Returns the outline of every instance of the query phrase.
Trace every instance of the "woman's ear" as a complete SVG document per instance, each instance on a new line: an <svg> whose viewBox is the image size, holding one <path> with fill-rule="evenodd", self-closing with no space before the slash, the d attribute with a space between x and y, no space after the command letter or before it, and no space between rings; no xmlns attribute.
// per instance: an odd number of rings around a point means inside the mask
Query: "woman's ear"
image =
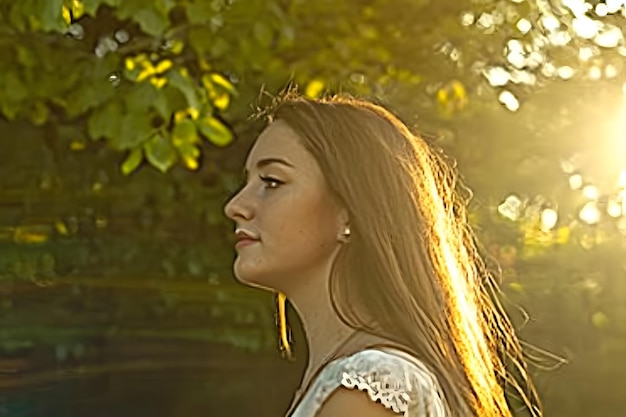
<svg viewBox="0 0 626 417"><path fill-rule="evenodd" d="M346 242L349 240L351 232L349 221L348 211L342 208L340 211L338 218L338 229L339 235L338 237L339 241Z"/></svg>

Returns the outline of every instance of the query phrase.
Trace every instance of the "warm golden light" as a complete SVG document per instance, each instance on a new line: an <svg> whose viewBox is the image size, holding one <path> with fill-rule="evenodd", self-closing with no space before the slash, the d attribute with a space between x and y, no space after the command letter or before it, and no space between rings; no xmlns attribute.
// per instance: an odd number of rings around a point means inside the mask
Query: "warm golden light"
<svg viewBox="0 0 626 417"><path fill-rule="evenodd" d="M579 213L579 218L584 222L591 225L596 224L600 221L601 214L595 202L589 202L583 207Z"/></svg>
<svg viewBox="0 0 626 417"><path fill-rule="evenodd" d="M523 18L518 21L516 26L519 31L523 34L526 34L532 28L532 24L531 23L528 19Z"/></svg>
<svg viewBox="0 0 626 417"><path fill-rule="evenodd" d="M572 78L574 74L574 70L572 67L568 66L562 66L557 69L557 75L561 78L565 80Z"/></svg>
<svg viewBox="0 0 626 417"><path fill-rule="evenodd" d="M618 186L621 188L626 188L626 170L623 170L620 174L618 181Z"/></svg>
<svg viewBox="0 0 626 417"><path fill-rule="evenodd" d="M518 100L512 92L504 90L499 96L499 100L508 110L513 111L513 112L518 110L520 106L520 104Z"/></svg>
<svg viewBox="0 0 626 417"><path fill-rule="evenodd" d="M610 199L607 206L607 213L612 217L617 218L621 216L622 214L622 204L618 201L614 199Z"/></svg>
<svg viewBox="0 0 626 417"><path fill-rule="evenodd" d="M549 14L542 16L541 21L542 25L544 26L546 30L550 31L554 31L559 28L561 24L559 20L553 15Z"/></svg>
<svg viewBox="0 0 626 417"><path fill-rule="evenodd" d="M587 61L593 57L594 56L594 52L592 48L588 47L581 47L579 51L579 58L583 61Z"/></svg>
<svg viewBox="0 0 626 417"><path fill-rule="evenodd" d="M597 35L598 31L598 26L597 22L585 16L581 16L580 18L575 18L573 21L573 28L576 33L581 37L587 39L591 39Z"/></svg>
<svg viewBox="0 0 626 417"><path fill-rule="evenodd" d="M579 189L582 187L583 183L583 179L581 175L579 174L575 174L569 177L569 182L570 188L574 190Z"/></svg>
<svg viewBox="0 0 626 417"><path fill-rule="evenodd" d="M503 203L498 206L498 212L503 216L511 220L515 221L520 217L522 205L522 201L518 197L514 195L509 195Z"/></svg>
<svg viewBox="0 0 626 417"><path fill-rule="evenodd" d="M541 216L541 228L546 231L548 231L554 228L558 220L558 214L556 210L548 208L542 211Z"/></svg>
<svg viewBox="0 0 626 417"><path fill-rule="evenodd" d="M594 185L588 185L584 187L582 191L584 196L592 200L596 200L599 198L600 192L598 188Z"/></svg>

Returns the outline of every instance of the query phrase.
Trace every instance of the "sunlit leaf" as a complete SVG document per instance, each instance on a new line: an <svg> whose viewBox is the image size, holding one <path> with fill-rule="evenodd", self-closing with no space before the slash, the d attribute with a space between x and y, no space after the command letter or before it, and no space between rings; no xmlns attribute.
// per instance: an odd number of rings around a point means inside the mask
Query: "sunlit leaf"
<svg viewBox="0 0 626 417"><path fill-rule="evenodd" d="M185 44L181 40L177 39L175 39L172 44L171 48L171 52L174 54L179 55L183 51Z"/></svg>
<svg viewBox="0 0 626 417"><path fill-rule="evenodd" d="M162 73L166 71L171 68L172 68L173 64L172 60L166 59L158 63L155 69L157 73Z"/></svg>
<svg viewBox="0 0 626 417"><path fill-rule="evenodd" d="M143 159L143 153L142 148L135 148L130 152L128 156L122 164L121 167L121 171L125 176L129 175L137 169L141 163Z"/></svg>
<svg viewBox="0 0 626 417"><path fill-rule="evenodd" d="M48 227L44 226L32 225L34 226L22 226L16 227L14 233L13 238L16 243L33 244L40 244L44 243L49 240L51 231Z"/></svg>
<svg viewBox="0 0 626 417"><path fill-rule="evenodd" d="M144 66L138 73L135 79L136 82L140 83L147 79L156 73L156 69L151 65L147 66Z"/></svg>
<svg viewBox="0 0 626 417"><path fill-rule="evenodd" d="M63 19L67 25L70 25L71 23L71 14L70 9L65 6L63 6L62 11L62 15Z"/></svg>
<svg viewBox="0 0 626 417"><path fill-rule="evenodd" d="M233 139L233 135L229 128L216 118L212 116L207 116L198 120L197 123L198 128L204 137L217 146L226 146L231 143Z"/></svg>
<svg viewBox="0 0 626 417"><path fill-rule="evenodd" d="M325 87L325 82L320 79L314 79L308 83L305 90L305 94L307 97L314 98L318 98L322 93Z"/></svg>
<svg viewBox="0 0 626 417"><path fill-rule="evenodd" d="M191 119L185 118L176 124L173 130L172 135L172 142L174 146L178 147L187 144L192 144L198 141L197 131L195 123Z"/></svg>
<svg viewBox="0 0 626 417"><path fill-rule="evenodd" d="M216 85L224 89L231 94L236 94L236 90L234 86L231 82L231 81L226 78L222 75L218 73L211 73L209 76L210 81Z"/></svg>
<svg viewBox="0 0 626 417"><path fill-rule="evenodd" d="M75 20L81 18L85 13L85 7L82 0L72 0L71 3L72 14Z"/></svg>
<svg viewBox="0 0 626 417"><path fill-rule="evenodd" d="M191 170L195 170L199 168L199 164L198 159L200 155L200 151L196 145L192 143L183 143L177 146L177 148L180 156L184 164L187 168Z"/></svg>
<svg viewBox="0 0 626 417"><path fill-rule="evenodd" d="M213 103L215 107L219 110L223 110L222 111L227 109L230 103L230 96L227 94L220 94L213 99Z"/></svg>
<svg viewBox="0 0 626 417"><path fill-rule="evenodd" d="M166 84L167 83L167 79L164 77L151 77L150 80L150 84L154 86L155 88L159 89L163 88Z"/></svg>
<svg viewBox="0 0 626 417"><path fill-rule="evenodd" d="M55 229L60 235L65 236L69 235L69 231L67 227L64 222L59 220L55 224Z"/></svg>

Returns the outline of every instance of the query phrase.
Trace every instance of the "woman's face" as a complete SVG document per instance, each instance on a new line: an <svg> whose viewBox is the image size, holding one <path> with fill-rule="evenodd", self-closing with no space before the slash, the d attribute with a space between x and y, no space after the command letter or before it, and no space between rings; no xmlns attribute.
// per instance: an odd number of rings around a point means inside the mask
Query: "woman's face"
<svg viewBox="0 0 626 417"><path fill-rule="evenodd" d="M225 214L234 221L236 228L243 228L260 239L252 244L237 247L237 257L234 264L234 273L238 280L248 285L281 291L288 294L290 289L305 281L318 278L332 261L340 245L339 237L344 228L345 214L334 201L327 189L324 177L316 161L301 144L297 135L284 121L276 120L264 130L249 153L246 164L247 183L225 206Z"/></svg>

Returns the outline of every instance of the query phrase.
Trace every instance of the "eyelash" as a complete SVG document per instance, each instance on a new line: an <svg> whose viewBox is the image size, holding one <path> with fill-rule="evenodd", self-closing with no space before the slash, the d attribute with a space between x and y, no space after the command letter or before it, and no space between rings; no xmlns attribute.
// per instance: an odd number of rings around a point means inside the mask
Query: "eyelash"
<svg viewBox="0 0 626 417"><path fill-rule="evenodd" d="M274 183L278 184L274 187L267 186L266 188L271 189L275 189L279 187L279 186L283 184L283 182L271 177L265 177L261 176L259 177L264 183L268 184L270 183Z"/></svg>

